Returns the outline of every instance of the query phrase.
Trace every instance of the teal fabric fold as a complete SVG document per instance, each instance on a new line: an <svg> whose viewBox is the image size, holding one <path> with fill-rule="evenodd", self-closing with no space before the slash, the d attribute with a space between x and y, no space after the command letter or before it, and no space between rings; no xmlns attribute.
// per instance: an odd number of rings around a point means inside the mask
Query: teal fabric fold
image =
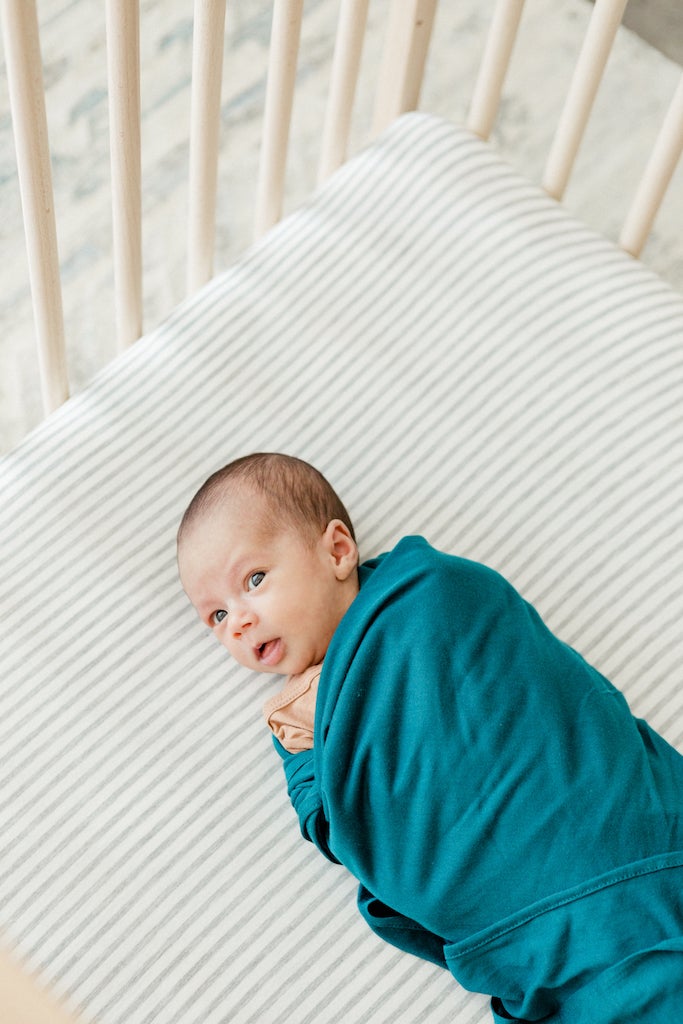
<svg viewBox="0 0 683 1024"><path fill-rule="evenodd" d="M297 790L294 763L281 749L303 832L327 855L345 865L361 883L359 905L367 922L388 941L449 968L464 986L498 996L512 1019L563 1020L561 1007L616 964L683 935L683 757L643 722L633 716L624 697L584 657L550 633L535 610L500 575L481 565L433 550L423 538L405 538L394 550L361 566L361 592L338 628L324 662L316 708L315 749L307 761L307 781ZM683 988L683 959L678 948L669 955L670 989ZM662 957L652 969L653 984L661 985Z"/></svg>

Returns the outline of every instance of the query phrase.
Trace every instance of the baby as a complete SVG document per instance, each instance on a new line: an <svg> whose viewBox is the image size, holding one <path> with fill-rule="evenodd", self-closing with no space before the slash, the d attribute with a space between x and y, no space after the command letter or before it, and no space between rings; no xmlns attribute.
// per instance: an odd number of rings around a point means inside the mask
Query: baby
<svg viewBox="0 0 683 1024"><path fill-rule="evenodd" d="M238 661L251 669L287 675L284 691L265 706L302 832L328 859L345 865L359 881L358 907L368 923L383 939L446 968L470 990L491 993L495 1021L551 1021L560 1024L655 1024L679 1018L683 997L683 757L643 722L633 718L624 698L598 671L549 631L533 608L501 576L484 566L436 551L420 537L406 537L391 551L360 565L351 520L333 489L313 467L289 456L257 454L233 462L208 480L190 503L178 532L178 562L183 587L203 620Z"/></svg>
<svg viewBox="0 0 683 1024"><path fill-rule="evenodd" d="M236 460L208 479L186 510L178 534L178 563L183 587L202 619L239 663L254 670L289 675L284 691L266 703L264 713L270 727L289 752L312 748L317 684L324 655L339 622L358 593L358 552L350 517L334 490L319 472L303 461L279 455L260 454Z"/></svg>

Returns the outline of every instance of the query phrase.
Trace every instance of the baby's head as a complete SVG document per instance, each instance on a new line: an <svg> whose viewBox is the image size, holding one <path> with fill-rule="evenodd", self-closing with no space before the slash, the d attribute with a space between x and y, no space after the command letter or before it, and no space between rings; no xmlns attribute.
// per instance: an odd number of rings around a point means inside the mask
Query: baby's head
<svg viewBox="0 0 683 1024"><path fill-rule="evenodd" d="M335 629L358 592L358 552L349 513L325 478L313 467L299 459L280 454L260 453L238 459L211 476L194 496L183 517L178 533L178 564L182 585L199 615L238 662L257 671L294 674L322 661Z"/></svg>

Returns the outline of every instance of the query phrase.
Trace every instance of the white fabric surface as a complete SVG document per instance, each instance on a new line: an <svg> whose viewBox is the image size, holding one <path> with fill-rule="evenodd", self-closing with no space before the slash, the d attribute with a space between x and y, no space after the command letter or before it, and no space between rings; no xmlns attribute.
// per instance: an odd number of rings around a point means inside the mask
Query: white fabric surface
<svg viewBox="0 0 683 1024"><path fill-rule="evenodd" d="M174 537L181 511L205 476L232 457L253 450L285 450L309 459L332 479L356 522L363 558L388 548L404 533L420 533L444 549L486 562L505 573L555 628L626 692L634 709L679 747L683 744L683 637L683 301L652 274L580 225L465 132L430 117L412 114L338 174L314 200L111 366L0 463L0 732L0 929L59 992L99 1024L213 1024L279 1021L468 1024L487 1019L487 999L462 991L448 974L379 943L355 913L355 881L302 842L259 708L279 684L233 665L193 614L176 579Z"/></svg>

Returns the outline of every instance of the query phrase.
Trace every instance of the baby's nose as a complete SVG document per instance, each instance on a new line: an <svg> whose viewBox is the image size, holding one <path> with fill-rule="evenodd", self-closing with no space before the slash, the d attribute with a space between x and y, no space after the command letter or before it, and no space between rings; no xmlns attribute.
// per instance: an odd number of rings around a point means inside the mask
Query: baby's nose
<svg viewBox="0 0 683 1024"><path fill-rule="evenodd" d="M234 616L234 620L232 624L232 633L234 638L239 638L242 634L253 626L253 614L252 616L247 608L242 610L236 610Z"/></svg>

